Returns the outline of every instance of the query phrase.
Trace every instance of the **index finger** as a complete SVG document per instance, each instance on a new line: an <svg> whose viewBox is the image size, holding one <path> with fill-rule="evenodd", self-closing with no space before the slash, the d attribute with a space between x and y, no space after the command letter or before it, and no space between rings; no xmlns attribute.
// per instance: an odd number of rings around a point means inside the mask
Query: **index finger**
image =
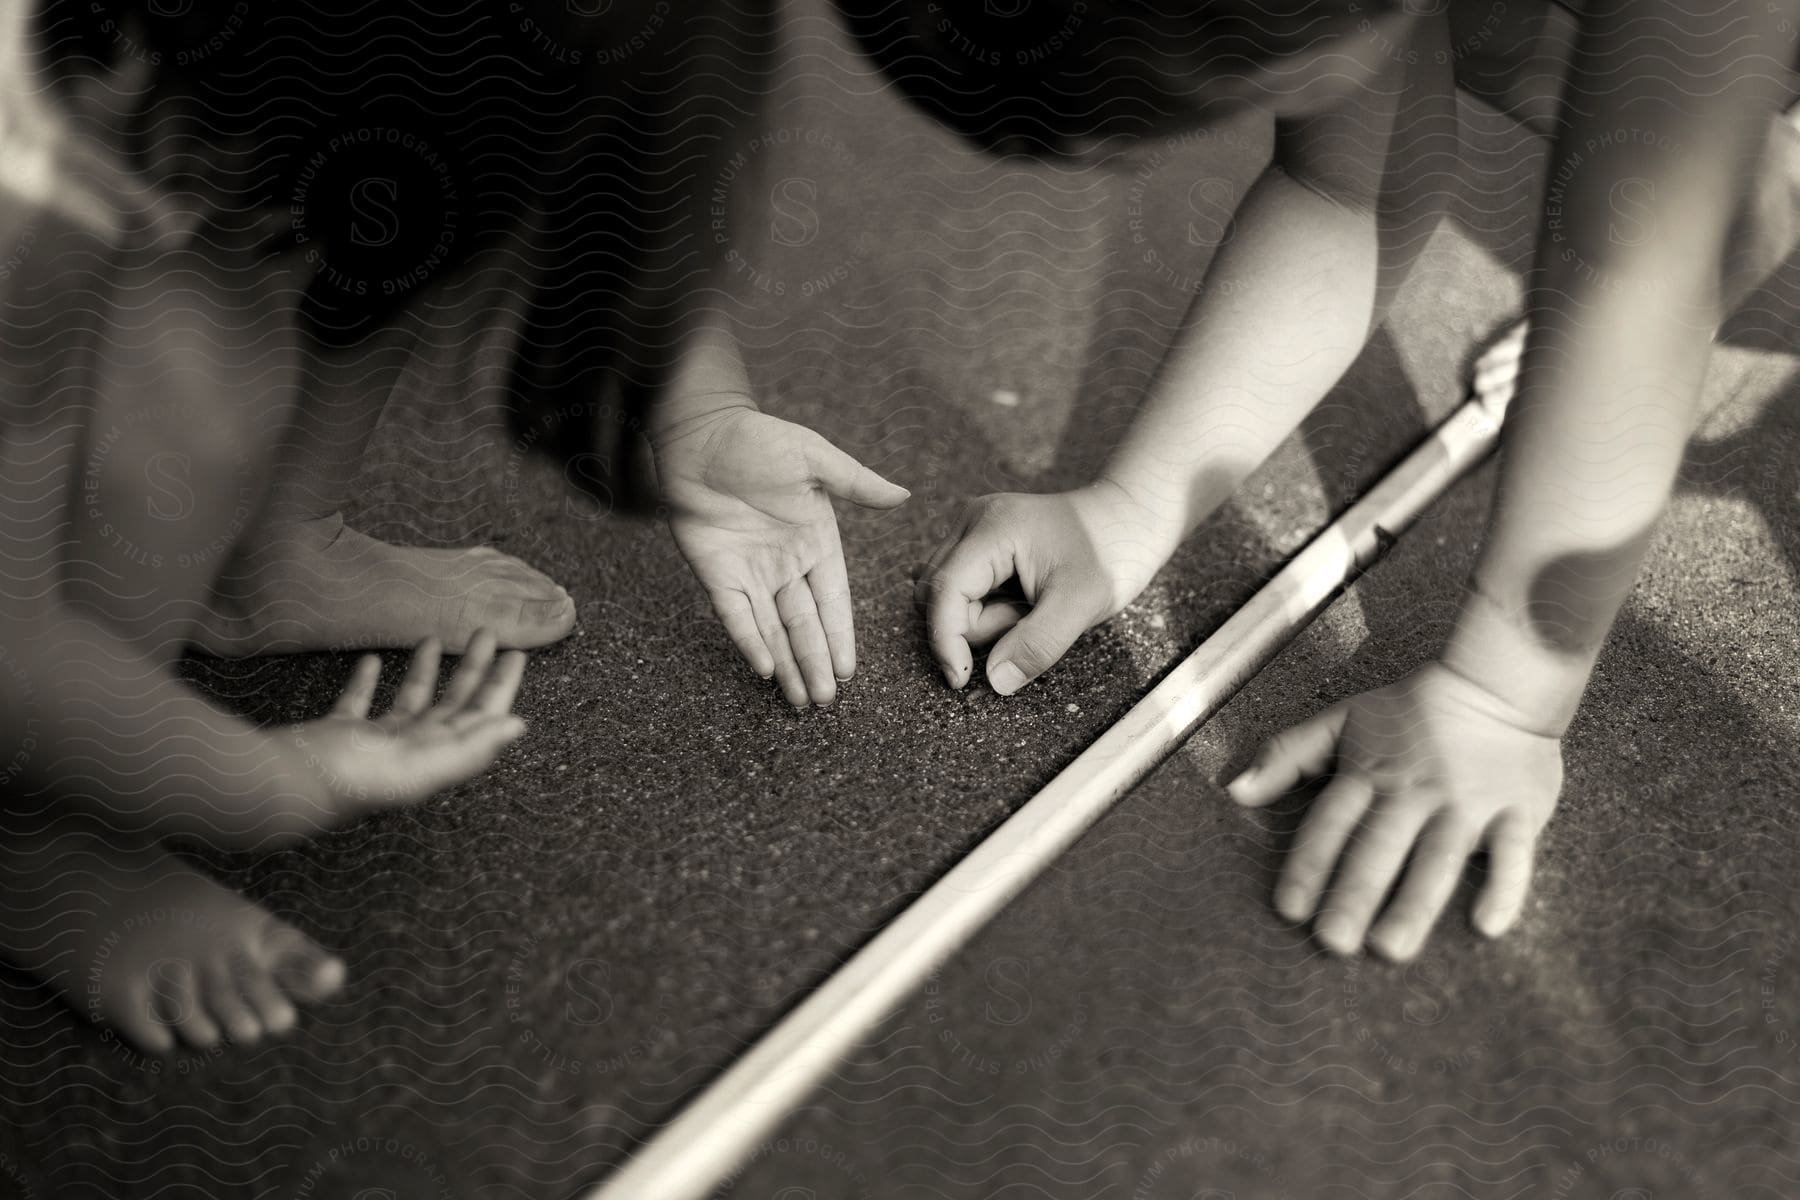
<svg viewBox="0 0 1800 1200"><path fill-rule="evenodd" d="M928 577L927 627L930 644L950 687L959 689L966 685L972 673L972 652L968 639L974 602L989 594L1013 574L1013 559L1000 543L977 528L963 536Z"/></svg>

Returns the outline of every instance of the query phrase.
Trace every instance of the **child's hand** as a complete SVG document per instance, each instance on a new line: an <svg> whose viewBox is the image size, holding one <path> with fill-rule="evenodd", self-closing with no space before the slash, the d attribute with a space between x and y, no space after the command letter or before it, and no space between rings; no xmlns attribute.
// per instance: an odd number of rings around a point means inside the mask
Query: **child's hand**
<svg viewBox="0 0 1800 1200"><path fill-rule="evenodd" d="M371 720L368 715L380 673L380 657L364 656L329 716L294 726L291 737L322 779L343 818L378 808L420 800L441 789L472 777L490 764L502 748L524 734L525 724L509 712L522 678L526 655L516 650L495 656L496 636L485 628L476 635L442 698L433 705L442 648L435 637L419 646L389 712Z"/></svg>
<svg viewBox="0 0 1800 1200"><path fill-rule="evenodd" d="M1466 859L1484 842L1490 857L1487 879L1474 907L1474 924L1485 936L1498 936L1514 923L1527 896L1537 837L1551 815L1563 781L1559 738L1536 729L1488 690L1436 662L1387 687L1352 698L1271 739L1227 790L1243 806L1265 806L1304 779L1333 774L1304 820L1277 886L1275 904L1281 915L1299 923L1315 916L1317 938L1335 954L1355 954L1366 942L1389 959L1408 960L1418 952L1460 878ZM1378 922L1377 910L1411 855L1411 867ZM1329 881L1332 887L1321 911L1319 903Z"/></svg>
<svg viewBox="0 0 1800 1200"><path fill-rule="evenodd" d="M956 532L940 546L918 581L916 597L926 611L930 646L949 685L959 690L970 680L973 650L997 641L987 661L987 679L997 694L1012 695L1059 660L1081 634L1118 613L1139 594L1172 551L1174 540L1118 487L1105 481L1063 494L993 494L970 503ZM997 594L1015 578L1024 601Z"/></svg>
<svg viewBox="0 0 1800 1200"><path fill-rule="evenodd" d="M850 679L855 669L854 629L847 575L830 497L837 496L868 508L890 509L907 500L909 491L880 477L814 432L747 407L734 405L682 421L656 442L658 473L674 539L709 596L715 611L742 655L762 678L775 677L790 705L833 703L838 681Z"/></svg>

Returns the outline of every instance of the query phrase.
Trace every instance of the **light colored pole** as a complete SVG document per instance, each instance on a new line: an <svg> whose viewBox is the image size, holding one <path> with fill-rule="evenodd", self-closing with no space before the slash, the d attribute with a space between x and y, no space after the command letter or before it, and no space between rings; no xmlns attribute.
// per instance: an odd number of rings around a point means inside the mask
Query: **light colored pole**
<svg viewBox="0 0 1800 1200"><path fill-rule="evenodd" d="M1472 398L1311 542L1122 718L845 963L628 1160L589 1200L707 1200L863 1037L1052 863L1113 805L1223 705L1385 551L1425 508L1489 453L1497 443L1503 412Z"/></svg>

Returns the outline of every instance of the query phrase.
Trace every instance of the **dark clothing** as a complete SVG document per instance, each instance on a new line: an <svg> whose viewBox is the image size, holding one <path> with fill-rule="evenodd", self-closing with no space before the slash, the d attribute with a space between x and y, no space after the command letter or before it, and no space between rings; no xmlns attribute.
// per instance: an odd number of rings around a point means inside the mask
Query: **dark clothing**
<svg viewBox="0 0 1800 1200"><path fill-rule="evenodd" d="M669 365L681 311L717 243L705 234L708 197L730 147L741 141L773 65L773 0L505 0L476 4L438 0L200 0L178 7L147 0L50 0L41 17L51 63L67 74L141 61L151 67L151 98L127 130L127 152L160 185L198 197L208 238L262 254L299 246L315 273L302 310L308 330L327 346L353 347L394 316L420 290L501 241L521 248L515 266L531 312L515 371L516 416L538 445L628 462L604 443L641 425L641 409ZM615 501L632 490L628 481L593 479Z"/></svg>

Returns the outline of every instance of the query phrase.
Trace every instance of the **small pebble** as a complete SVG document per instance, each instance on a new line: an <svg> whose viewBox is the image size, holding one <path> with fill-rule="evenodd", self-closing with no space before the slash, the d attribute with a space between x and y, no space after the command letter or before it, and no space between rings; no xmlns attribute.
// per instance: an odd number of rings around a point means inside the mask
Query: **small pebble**
<svg viewBox="0 0 1800 1200"><path fill-rule="evenodd" d="M996 389L991 396L991 401L998 406L1009 408L1016 408L1020 402L1020 397L1017 392L1005 389Z"/></svg>
<svg viewBox="0 0 1800 1200"><path fill-rule="evenodd" d="M1079 713L1080 709L1079 705L1075 703L1068 703L1066 706L1066 711L1071 714Z"/></svg>

